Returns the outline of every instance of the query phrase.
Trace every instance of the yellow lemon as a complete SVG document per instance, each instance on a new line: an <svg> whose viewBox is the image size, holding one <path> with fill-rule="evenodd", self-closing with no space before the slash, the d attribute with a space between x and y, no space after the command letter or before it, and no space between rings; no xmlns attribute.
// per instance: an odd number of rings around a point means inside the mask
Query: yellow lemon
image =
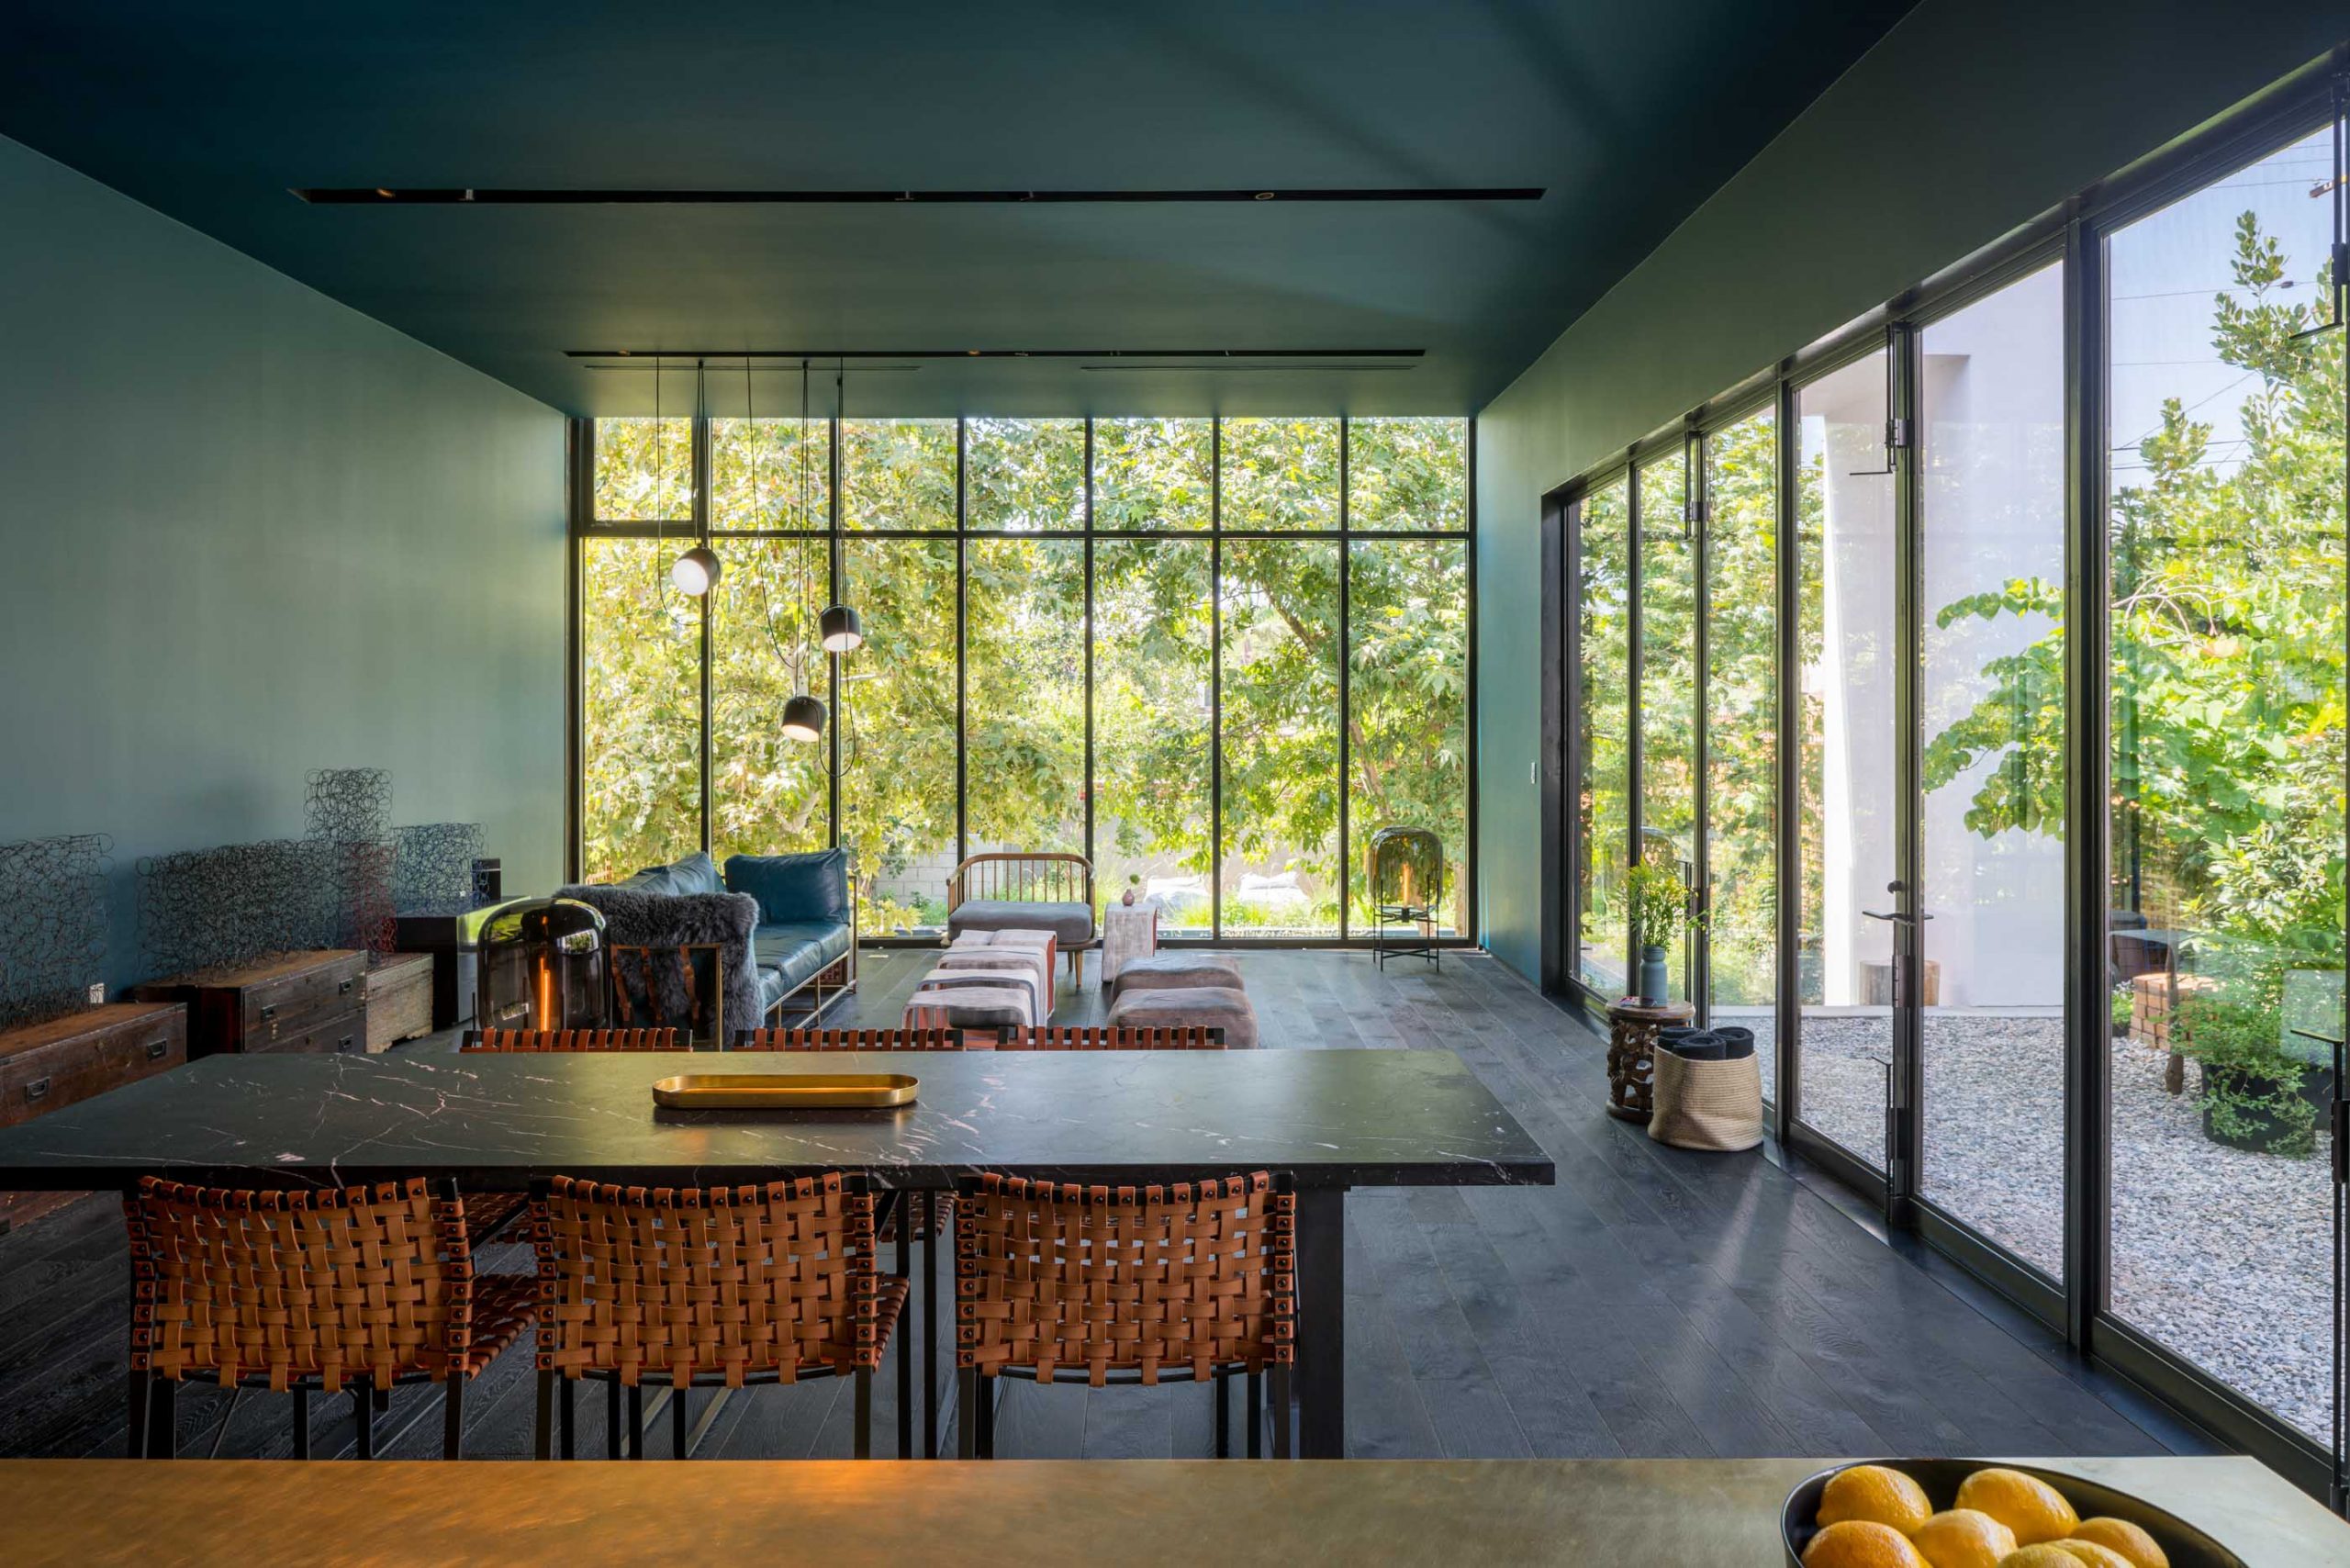
<svg viewBox="0 0 2350 1568"><path fill-rule="evenodd" d="M1910 1538L1931 1568L1993 1568L2018 1549L2014 1534L2006 1525L1977 1510L1960 1508L1933 1514Z"/></svg>
<svg viewBox="0 0 2350 1568"><path fill-rule="evenodd" d="M2081 1522L2071 1533L2070 1540L2100 1545L2127 1562L2133 1568L2170 1568L2166 1553L2149 1533L2134 1523L2113 1518L2095 1518Z"/></svg>
<svg viewBox="0 0 2350 1568"><path fill-rule="evenodd" d="M2052 1544L2036 1544L2020 1549L1999 1561L1997 1568L2080 1568L2079 1560Z"/></svg>
<svg viewBox="0 0 2350 1568"><path fill-rule="evenodd" d="M1828 1525L1813 1537L1802 1554L1803 1568L1927 1568L1927 1564L1904 1533L1886 1525L1870 1520L1845 1520ZM2080 1568L2067 1558L2064 1568Z"/></svg>
<svg viewBox="0 0 2350 1568"><path fill-rule="evenodd" d="M1856 1465L1840 1472L1826 1483L1817 1518L1822 1527L1846 1521L1869 1521L1891 1527L1906 1537L1915 1532L1933 1513L1921 1486L1906 1473L1882 1466Z"/></svg>
<svg viewBox="0 0 2350 1568"><path fill-rule="evenodd" d="M2087 1568L2132 1568L2131 1562L2119 1553L2095 1542L2076 1538L2068 1538L2052 1543L2057 1550L2069 1555Z"/></svg>
<svg viewBox="0 0 2350 1568"><path fill-rule="evenodd" d="M2011 1469L1993 1467L1973 1473L1961 1484L1954 1506L1986 1513L2012 1529L2020 1548L2068 1538L2079 1521L2075 1509L2057 1491L2037 1478Z"/></svg>

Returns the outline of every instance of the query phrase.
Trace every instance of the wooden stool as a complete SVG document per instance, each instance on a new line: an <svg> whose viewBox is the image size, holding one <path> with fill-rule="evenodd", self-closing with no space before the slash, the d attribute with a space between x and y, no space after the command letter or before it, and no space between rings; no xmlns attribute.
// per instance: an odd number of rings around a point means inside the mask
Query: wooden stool
<svg viewBox="0 0 2350 1568"><path fill-rule="evenodd" d="M1651 1119L1652 1108L1652 1053L1660 1028L1690 1024L1695 1014L1693 1003L1672 1002L1660 1007L1644 1006L1635 998L1625 998L1609 1006L1610 1036L1607 1063L1610 1090L1609 1114L1621 1119L1645 1124Z"/></svg>

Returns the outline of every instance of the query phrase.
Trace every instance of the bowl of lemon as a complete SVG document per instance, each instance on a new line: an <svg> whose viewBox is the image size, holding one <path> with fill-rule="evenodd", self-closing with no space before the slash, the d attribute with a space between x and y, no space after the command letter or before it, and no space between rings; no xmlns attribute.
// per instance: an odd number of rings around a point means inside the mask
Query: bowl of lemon
<svg viewBox="0 0 2350 1568"><path fill-rule="evenodd" d="M1781 1518L1788 1568L2245 1568L2242 1560L2202 1530L2141 1499L2088 1479L2034 1467L1964 1460L1884 1460L1841 1466L1809 1477L1789 1495Z"/></svg>

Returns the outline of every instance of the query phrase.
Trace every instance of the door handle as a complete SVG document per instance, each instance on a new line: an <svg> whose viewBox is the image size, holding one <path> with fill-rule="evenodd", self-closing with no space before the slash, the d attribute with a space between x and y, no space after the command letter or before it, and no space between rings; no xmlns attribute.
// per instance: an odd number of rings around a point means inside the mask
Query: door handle
<svg viewBox="0 0 2350 1568"><path fill-rule="evenodd" d="M1913 924L1934 918L1931 913L1909 914L1897 912L1886 913L1861 911L1865 917L1880 921L1896 922Z"/></svg>

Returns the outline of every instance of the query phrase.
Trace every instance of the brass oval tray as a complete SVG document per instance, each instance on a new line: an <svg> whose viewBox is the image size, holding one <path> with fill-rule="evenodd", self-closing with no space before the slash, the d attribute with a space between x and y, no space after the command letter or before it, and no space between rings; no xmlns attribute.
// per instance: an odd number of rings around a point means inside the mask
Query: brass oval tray
<svg viewBox="0 0 2350 1568"><path fill-rule="evenodd" d="M655 1104L680 1109L804 1109L890 1107L912 1103L918 1089L918 1078L900 1073L719 1074L706 1073L671 1076L655 1081L651 1089Z"/></svg>

